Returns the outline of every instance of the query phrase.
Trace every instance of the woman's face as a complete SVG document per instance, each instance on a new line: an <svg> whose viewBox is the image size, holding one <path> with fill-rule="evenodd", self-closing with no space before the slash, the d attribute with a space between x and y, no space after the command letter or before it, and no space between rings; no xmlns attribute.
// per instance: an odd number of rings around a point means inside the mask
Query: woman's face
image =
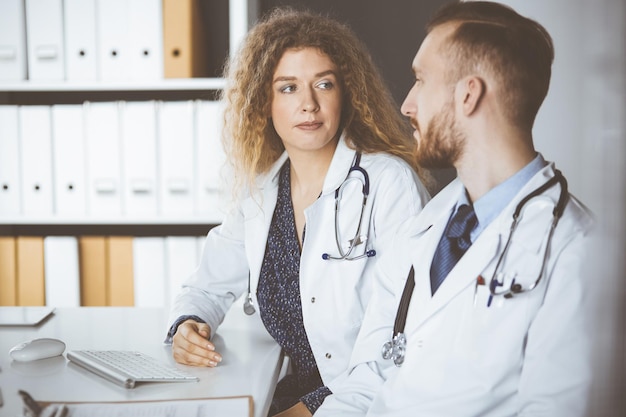
<svg viewBox="0 0 626 417"><path fill-rule="evenodd" d="M278 63L273 77L271 111L271 115L274 127L281 139L288 153L292 156L294 152L315 152L334 151L338 137L338 131L341 119L342 93L337 77L337 68L327 55L315 48L287 49Z"/></svg>

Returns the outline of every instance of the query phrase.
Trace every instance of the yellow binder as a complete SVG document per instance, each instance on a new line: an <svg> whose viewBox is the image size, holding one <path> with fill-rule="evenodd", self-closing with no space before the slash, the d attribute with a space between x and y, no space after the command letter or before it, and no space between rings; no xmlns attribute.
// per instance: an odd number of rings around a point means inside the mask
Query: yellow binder
<svg viewBox="0 0 626 417"><path fill-rule="evenodd" d="M17 304L23 306L45 306L44 258L44 242L43 237L37 236L19 236L16 238L17 280Z"/></svg>
<svg viewBox="0 0 626 417"><path fill-rule="evenodd" d="M208 60L208 53L207 31L202 22L200 0L163 0L163 37L164 59L164 78L171 78L210 77L210 70Z"/></svg>
<svg viewBox="0 0 626 417"><path fill-rule="evenodd" d="M106 238L103 236L83 236L79 238L80 290L81 306L107 306L107 260Z"/></svg>
<svg viewBox="0 0 626 417"><path fill-rule="evenodd" d="M112 236L108 238L108 286L107 290L108 294L108 301L107 305L114 306L134 306L134 300L133 258L133 238L129 236Z"/></svg>
<svg viewBox="0 0 626 417"><path fill-rule="evenodd" d="M14 237L0 237L0 306L17 306L17 277L16 264L17 260L16 253L16 241Z"/></svg>

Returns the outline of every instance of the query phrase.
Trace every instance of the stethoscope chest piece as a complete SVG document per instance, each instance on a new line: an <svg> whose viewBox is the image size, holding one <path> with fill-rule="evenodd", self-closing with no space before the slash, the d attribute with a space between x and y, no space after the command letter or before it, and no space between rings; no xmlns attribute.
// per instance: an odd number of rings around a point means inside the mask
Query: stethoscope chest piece
<svg viewBox="0 0 626 417"><path fill-rule="evenodd" d="M256 311L252 297L251 293L248 293L246 298L244 302L243 308L246 315L253 315Z"/></svg>
<svg viewBox="0 0 626 417"><path fill-rule="evenodd" d="M393 360L395 366L399 367L403 364L406 352L407 340L404 332L410 300L415 286L414 273L414 267L411 266L403 292L396 317L392 338L383 344L381 353L384 360Z"/></svg>
<svg viewBox="0 0 626 417"><path fill-rule="evenodd" d="M393 360L395 366L399 367L403 364L405 356L406 350L406 337L404 333L398 333L390 340L384 343L382 349L382 355L383 359L388 360Z"/></svg>

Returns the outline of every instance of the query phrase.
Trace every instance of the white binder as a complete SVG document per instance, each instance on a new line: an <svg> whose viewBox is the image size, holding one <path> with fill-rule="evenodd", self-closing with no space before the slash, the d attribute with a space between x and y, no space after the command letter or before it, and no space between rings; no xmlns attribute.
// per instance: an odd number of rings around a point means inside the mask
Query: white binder
<svg viewBox="0 0 626 417"><path fill-rule="evenodd" d="M96 0L96 27L97 33L96 38L98 54L99 75L99 79L104 81L128 79L128 74L130 63L131 63L129 49L130 45L129 30L129 9L128 0Z"/></svg>
<svg viewBox="0 0 626 417"><path fill-rule="evenodd" d="M44 240L45 295L46 305L54 307L80 307L79 257L78 244L76 237L72 236L46 236Z"/></svg>
<svg viewBox="0 0 626 417"><path fill-rule="evenodd" d="M18 107L13 105L2 105L0 108L0 217L9 217L19 215L21 211L21 207L20 200L21 196L20 189L20 164L18 118Z"/></svg>
<svg viewBox="0 0 626 417"><path fill-rule="evenodd" d="M197 251L197 238L193 236L168 236L165 238L166 258L166 271L168 283L166 296L167 306L167 310L171 307L174 299L181 290L183 282L192 274L197 267L198 260Z"/></svg>
<svg viewBox="0 0 626 417"><path fill-rule="evenodd" d="M52 154L51 129L51 110L49 106L37 105L39 106L19 106L19 122L20 140L23 213L27 215L51 215L53 211Z"/></svg>
<svg viewBox="0 0 626 417"><path fill-rule="evenodd" d="M137 80L158 80L163 79L163 31L162 0L129 0L129 33L130 45L129 49L130 57L130 78Z"/></svg>
<svg viewBox="0 0 626 417"><path fill-rule="evenodd" d="M93 216L112 218L117 218L122 214L121 164L120 135L119 127L118 102L105 102L99 103L85 102L86 139L87 193L87 213Z"/></svg>
<svg viewBox="0 0 626 417"><path fill-rule="evenodd" d="M66 62L66 79L69 81L93 81L97 80L96 26L96 15L95 0L64 0L65 53Z"/></svg>
<svg viewBox="0 0 626 417"><path fill-rule="evenodd" d="M224 213L224 184L222 173L225 161L225 155L221 141L223 106L220 101L196 101L196 126L195 130L196 140L196 159L197 175L195 195L195 214L204 218L208 218L215 223L221 223Z"/></svg>
<svg viewBox="0 0 626 417"><path fill-rule="evenodd" d="M121 119L123 167L124 199L124 214L131 216L157 216L157 153L156 130L156 109L154 100L146 102L121 102Z"/></svg>
<svg viewBox="0 0 626 417"><path fill-rule="evenodd" d="M64 217L71 215L79 215L84 216L86 212L86 185L85 178L86 174L84 137L85 131L82 105L53 105L52 110L52 151L54 182L54 214Z"/></svg>
<svg viewBox="0 0 626 417"><path fill-rule="evenodd" d="M167 304L165 296L166 290L166 282L165 239L162 237L135 237L133 243L134 307L162 307Z"/></svg>
<svg viewBox="0 0 626 417"><path fill-rule="evenodd" d="M0 6L0 80L5 81L14 81L25 80L27 75L25 14L23 4L23 0L1 0Z"/></svg>
<svg viewBox="0 0 626 417"><path fill-rule="evenodd" d="M166 102L159 102L158 110L159 160L160 174L159 178L160 196L160 214L165 215L193 215L194 207L193 191L194 186L194 102L190 101Z"/></svg>
<svg viewBox="0 0 626 417"><path fill-rule="evenodd" d="M27 45L28 57L28 77L32 80L65 80L65 69L62 0L25 0L26 12Z"/></svg>

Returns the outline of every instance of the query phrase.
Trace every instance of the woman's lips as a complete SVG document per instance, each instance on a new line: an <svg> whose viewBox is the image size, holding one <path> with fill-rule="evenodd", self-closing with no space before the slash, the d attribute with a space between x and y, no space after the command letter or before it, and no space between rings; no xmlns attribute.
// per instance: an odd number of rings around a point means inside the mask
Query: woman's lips
<svg viewBox="0 0 626 417"><path fill-rule="evenodd" d="M305 130L314 130L323 125L321 124L323 123L315 121L317 122L305 122L297 125L298 128Z"/></svg>

